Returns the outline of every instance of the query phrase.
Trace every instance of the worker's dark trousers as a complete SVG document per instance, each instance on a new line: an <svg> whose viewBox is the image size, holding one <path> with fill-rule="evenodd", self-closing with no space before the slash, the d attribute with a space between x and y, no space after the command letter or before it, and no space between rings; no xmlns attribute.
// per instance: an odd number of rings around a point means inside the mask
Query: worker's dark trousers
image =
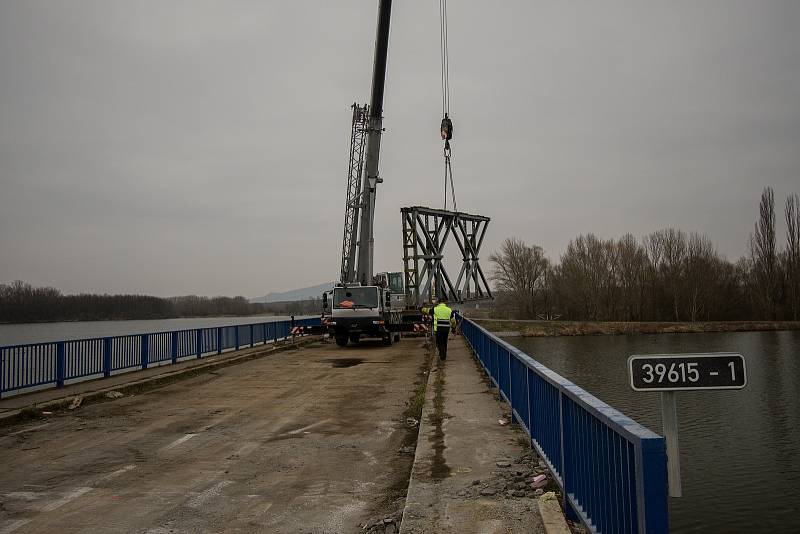
<svg viewBox="0 0 800 534"><path fill-rule="evenodd" d="M437 326L436 335L436 343L438 350L439 357L441 360L445 360L447 355L447 350L448 338L450 331L450 327Z"/></svg>

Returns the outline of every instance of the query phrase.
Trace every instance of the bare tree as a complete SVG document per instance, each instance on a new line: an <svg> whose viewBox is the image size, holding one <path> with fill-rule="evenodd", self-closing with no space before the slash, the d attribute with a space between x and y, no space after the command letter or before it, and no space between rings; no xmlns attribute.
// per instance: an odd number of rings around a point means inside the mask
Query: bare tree
<svg viewBox="0 0 800 534"><path fill-rule="evenodd" d="M615 283L616 261L613 242L605 241L592 234L579 236L570 242L561 257L559 267L554 273L555 290L565 315L571 318L597 320L608 317L616 307L616 296L617 288Z"/></svg>
<svg viewBox="0 0 800 534"><path fill-rule="evenodd" d="M528 246L521 239L509 238L503 242L499 253L493 253L489 258L494 264L492 276L499 290L508 292L510 298L523 318L535 318L537 311L537 300L540 300L541 294L544 290L545 275L549 267L549 260L545 257L543 249L536 245Z"/></svg>
<svg viewBox="0 0 800 534"><path fill-rule="evenodd" d="M778 284L779 272L778 259L776 251L774 195L772 188L768 187L763 190L759 207L759 218L755 226L755 230L750 239L750 254L758 295L758 299L761 303L762 311L766 318L775 319L777 314Z"/></svg>
<svg viewBox="0 0 800 534"><path fill-rule="evenodd" d="M601 285L597 288L601 291L601 317L605 320L617 320L620 295L619 274L620 268L618 247L612 238L611 240L600 240L602 255L599 259L598 270Z"/></svg>
<svg viewBox="0 0 800 534"><path fill-rule="evenodd" d="M800 315L800 199L797 194L791 194L787 199L785 209L785 218L787 226L787 234L785 254L784 253L786 275L790 305L789 307L792 319L796 321Z"/></svg>
<svg viewBox="0 0 800 534"><path fill-rule="evenodd" d="M682 231L670 228L651 233L646 239L647 246L652 264L658 281L667 295L674 320L680 321L680 305L687 247L686 234Z"/></svg>
<svg viewBox="0 0 800 534"><path fill-rule="evenodd" d="M687 313L691 322L697 321L701 313L707 312L711 295L717 290L716 285L718 270L718 255L708 236L692 232L689 237L686 254L684 274L685 278L684 282Z"/></svg>
<svg viewBox="0 0 800 534"><path fill-rule="evenodd" d="M660 312L661 308L660 296L664 291L659 270L663 256L662 243L655 232L643 237L643 245L648 258L648 266L646 278L646 285L648 292L647 302L648 310L648 315L651 320L660 320L661 316Z"/></svg>
<svg viewBox="0 0 800 534"><path fill-rule="evenodd" d="M708 279L713 281L713 288L706 293L705 320L726 320L750 318L750 309L738 273L738 268L721 255L717 254L712 262Z"/></svg>
<svg viewBox="0 0 800 534"><path fill-rule="evenodd" d="M646 281L648 273L649 263L647 253L644 247L638 243L635 237L630 234L626 234L616 243L618 271L617 279L619 286L622 314L620 319L628 321L641 321L643 317Z"/></svg>
<svg viewBox="0 0 800 534"><path fill-rule="evenodd" d="M591 261L586 238L580 236L570 242L560 259L560 263L557 273L557 291L564 311L568 318L597 319L597 296L591 281Z"/></svg>
<svg viewBox="0 0 800 534"><path fill-rule="evenodd" d="M538 317L554 318L554 306L555 302L554 293L555 268L552 263L548 260L547 265L542 282L541 300L541 304L540 308L542 313L544 313Z"/></svg>

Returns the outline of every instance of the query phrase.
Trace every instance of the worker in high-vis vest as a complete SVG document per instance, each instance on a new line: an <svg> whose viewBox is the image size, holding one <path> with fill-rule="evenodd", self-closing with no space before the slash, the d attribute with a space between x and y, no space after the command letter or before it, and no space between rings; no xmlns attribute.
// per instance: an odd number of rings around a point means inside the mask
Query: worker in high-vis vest
<svg viewBox="0 0 800 534"><path fill-rule="evenodd" d="M446 299L441 299L432 311L433 319L433 325L439 357L442 361L446 359L448 338L451 328L455 329L456 325L456 321L453 310L447 306Z"/></svg>

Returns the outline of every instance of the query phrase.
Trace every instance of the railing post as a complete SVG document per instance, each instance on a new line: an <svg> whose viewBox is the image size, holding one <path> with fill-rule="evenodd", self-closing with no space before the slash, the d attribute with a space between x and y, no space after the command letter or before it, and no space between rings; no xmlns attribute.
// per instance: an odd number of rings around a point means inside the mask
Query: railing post
<svg viewBox="0 0 800 534"><path fill-rule="evenodd" d="M5 352L0 348L0 399L2 399L2 394L4 386L6 382L4 375L5 369L4 362Z"/></svg>
<svg viewBox="0 0 800 534"><path fill-rule="evenodd" d="M65 376L65 342L57 342L56 375L56 387L60 388L64 388Z"/></svg>
<svg viewBox="0 0 800 534"><path fill-rule="evenodd" d="M202 329L197 329L196 334L196 358L199 359L202 357L203 350L202 349L203 340Z"/></svg>
<svg viewBox="0 0 800 534"><path fill-rule="evenodd" d="M573 482L569 477L575 478L575 475L570 468L574 466L574 450L567 451L567 447L572 443L571 428L571 421L566 421L565 413L567 408L564 402L564 392L559 388L559 404L558 408L559 412L561 473L562 485L563 483L562 507L567 519L574 522L581 520L569 502L568 495L573 489Z"/></svg>
<svg viewBox="0 0 800 534"><path fill-rule="evenodd" d="M171 359L173 364L177 363L178 341L178 332L174 331L171 334Z"/></svg>
<svg viewBox="0 0 800 534"><path fill-rule="evenodd" d="M224 327L218 327L216 328L217 334L217 354L221 354L222 352L222 328Z"/></svg>
<svg viewBox="0 0 800 534"><path fill-rule="evenodd" d="M112 344L112 337L106 337L103 341L103 373L106 378L111 376Z"/></svg>
<svg viewBox="0 0 800 534"><path fill-rule="evenodd" d="M521 422L515 417L514 410L513 401L514 397L512 369L511 360L516 357L509 351L508 362L508 392L509 402L511 409L511 417L512 423L517 423Z"/></svg>
<svg viewBox="0 0 800 534"><path fill-rule="evenodd" d="M637 508L639 532L658 534L667 534L669 530L668 509L667 504L668 496L666 445L664 438L660 437L641 439L635 450L636 460L636 480Z"/></svg>
<svg viewBox="0 0 800 534"><path fill-rule="evenodd" d="M238 351L240 347L240 327L241 326L238 325L234 326L235 350Z"/></svg>
<svg viewBox="0 0 800 534"><path fill-rule="evenodd" d="M56 388L64 388L64 378L67 371L66 352L66 345L63 341L59 341L56 345Z"/></svg>
<svg viewBox="0 0 800 534"><path fill-rule="evenodd" d="M532 434L531 427L531 422L530 395L530 386L529 382L530 374L527 366L524 366L525 380L525 410L527 414L527 421L525 421L525 425L528 430L529 438L533 435ZM529 439L529 447L531 444Z"/></svg>
<svg viewBox="0 0 800 534"><path fill-rule="evenodd" d="M149 351L148 348L148 335L143 333L140 337L141 341L140 343L141 349L141 367L143 370L148 368Z"/></svg>
<svg viewBox="0 0 800 534"><path fill-rule="evenodd" d="M274 343L276 343L278 339L277 326L278 323L276 322L272 322L274 338Z"/></svg>

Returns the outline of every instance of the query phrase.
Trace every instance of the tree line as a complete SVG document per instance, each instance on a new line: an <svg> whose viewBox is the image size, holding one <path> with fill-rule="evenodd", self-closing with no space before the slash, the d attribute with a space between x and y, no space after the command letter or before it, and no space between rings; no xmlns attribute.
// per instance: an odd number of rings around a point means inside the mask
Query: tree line
<svg viewBox="0 0 800 534"><path fill-rule="evenodd" d="M311 299L302 301L267 303L251 303L244 296L228 297L182 296L165 298L143 295L124 294L120 295L96 294L80 294L66 295L51 287L35 287L20 280L9 284L0 284L0 322L22 323L29 322L91 320L158 319L181 317L240 316L266 314L285 315L319 314L321 299Z"/></svg>
<svg viewBox="0 0 800 534"><path fill-rule="evenodd" d="M732 263L721 255L707 235L668 228L653 232L638 239L629 233L619 239L603 239L591 233L572 239L557 262L548 259L540 245L529 245L517 238L506 239L499 250L489 257L493 265L492 278L499 293L497 309L501 315L523 319L541 319L558 318L569 320L614 321L798 320L800 316L800 201L796 193L787 197L783 212L787 230L783 243L777 241L774 191L766 187L761 196L758 218L749 240L749 254Z"/></svg>

